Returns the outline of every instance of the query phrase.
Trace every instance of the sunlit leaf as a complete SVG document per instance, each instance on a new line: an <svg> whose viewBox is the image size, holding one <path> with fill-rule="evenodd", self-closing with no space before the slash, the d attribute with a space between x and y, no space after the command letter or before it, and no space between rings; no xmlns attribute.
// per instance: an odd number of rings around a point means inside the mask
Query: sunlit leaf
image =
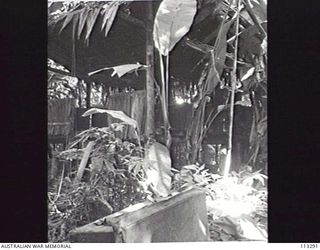
<svg viewBox="0 0 320 250"><path fill-rule="evenodd" d="M205 164L201 165L198 169L197 172L201 172L200 171L205 169Z"/></svg>
<svg viewBox="0 0 320 250"><path fill-rule="evenodd" d="M262 50L262 54L266 54L267 52L267 37L265 37L262 42L261 45Z"/></svg>
<svg viewBox="0 0 320 250"><path fill-rule="evenodd" d="M210 174L210 175L213 180L217 180L222 178L222 176L218 174Z"/></svg>
<svg viewBox="0 0 320 250"><path fill-rule="evenodd" d="M205 181L205 178L203 176L199 175L194 175L194 179L197 183L201 183Z"/></svg>
<svg viewBox="0 0 320 250"><path fill-rule="evenodd" d="M153 36L154 42L156 47L162 55L167 56L177 43L189 30L192 24L195 15L197 10L197 0L163 0L160 5L155 18L154 25Z"/></svg>
<svg viewBox="0 0 320 250"><path fill-rule="evenodd" d="M182 169L185 169L192 170L196 171L198 167L197 165L186 165L188 166L183 166Z"/></svg>
<svg viewBox="0 0 320 250"><path fill-rule="evenodd" d="M249 69L241 79L241 81L244 81L253 75L255 71L255 67L253 67Z"/></svg>
<svg viewBox="0 0 320 250"><path fill-rule="evenodd" d="M224 110L229 106L227 105L218 105L217 110L218 113L222 112Z"/></svg>
<svg viewBox="0 0 320 250"><path fill-rule="evenodd" d="M113 69L112 77L117 74L119 78L126 74L130 73L139 69L146 66L141 64L138 62L135 64L127 64L116 66L103 68L89 73L88 75L90 76L94 74L99 73L99 72L111 69Z"/></svg>

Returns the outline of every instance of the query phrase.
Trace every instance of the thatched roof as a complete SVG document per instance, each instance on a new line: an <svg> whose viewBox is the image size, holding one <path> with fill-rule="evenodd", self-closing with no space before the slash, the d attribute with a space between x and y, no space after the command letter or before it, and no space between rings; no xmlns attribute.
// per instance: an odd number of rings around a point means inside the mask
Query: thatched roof
<svg viewBox="0 0 320 250"><path fill-rule="evenodd" d="M82 38L75 41L75 76L88 82L104 83L107 86L115 86L119 87L130 86L136 89L143 89L145 82L144 72L139 72L139 76L134 74L130 74L119 79L117 76L111 78L111 71L105 71L88 77L88 73L101 68L124 64L140 62L141 64L145 64L146 38L145 24L146 12L146 2L134 2L130 4L130 14L127 13L128 6L121 6L113 25L107 37L104 36L104 32L100 31L102 19L99 17L90 38L88 47ZM203 66L194 68L197 63L203 58L204 54L186 45L185 40L178 44L171 54L170 61L171 70L170 75L184 82L197 82L200 76ZM49 27L48 34L48 57L63 65L70 70L72 69L73 53L72 24L69 24L60 34L60 30L63 22L58 22L55 26ZM214 28L213 16L209 14L214 9L215 5L211 3L198 11L195 22L187 37L196 37L200 39L211 33ZM156 11L159 2L154 2ZM159 60L156 56L155 61ZM209 17L204 19L204 16Z"/></svg>

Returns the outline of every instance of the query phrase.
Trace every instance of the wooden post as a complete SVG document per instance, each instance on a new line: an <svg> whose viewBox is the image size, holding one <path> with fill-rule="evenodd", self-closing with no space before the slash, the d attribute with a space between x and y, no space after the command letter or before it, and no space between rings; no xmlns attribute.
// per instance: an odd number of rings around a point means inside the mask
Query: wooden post
<svg viewBox="0 0 320 250"><path fill-rule="evenodd" d="M76 30L76 20L74 17L73 21L72 38L72 61L71 72L71 76L76 77L76 35L75 34ZM82 82L79 78L77 83L79 92L78 95L78 102L80 108L82 106L81 93L81 84Z"/></svg>
<svg viewBox="0 0 320 250"><path fill-rule="evenodd" d="M153 77L154 71L154 53L153 34L152 36L153 28L153 2L149 0L146 4L147 8L146 19L146 64L148 67L146 71L146 112L145 133L145 137L149 137L154 135L155 125L155 93Z"/></svg>
<svg viewBox="0 0 320 250"><path fill-rule="evenodd" d="M88 82L86 84L86 108L90 108L91 106L91 84L92 83Z"/></svg>

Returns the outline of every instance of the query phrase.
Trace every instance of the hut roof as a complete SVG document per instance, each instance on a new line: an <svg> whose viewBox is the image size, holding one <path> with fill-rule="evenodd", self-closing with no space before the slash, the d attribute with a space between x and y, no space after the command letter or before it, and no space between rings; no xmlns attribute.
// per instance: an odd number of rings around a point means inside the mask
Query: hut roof
<svg viewBox="0 0 320 250"><path fill-rule="evenodd" d="M89 46L84 42L84 38L75 39L75 52L73 57L73 48L72 25L70 24L60 32L61 27L63 22L59 22L55 25L49 27L48 34L48 57L63 65L70 70L72 69L73 61L75 62L74 75L88 82L93 82L110 86L123 87L130 86L136 89L143 89L145 82L145 75L142 71L138 75L134 74L129 74L119 78L117 76L111 77L111 71L105 71L88 77L88 73L102 68L125 64L138 63L145 64L146 56L146 36L145 21L147 8L145 2L138 1L127 5L121 6L111 29L107 37L104 36L104 32L100 30L102 17L99 17L90 37ZM170 55L171 77L178 79L182 82L192 82L196 83L200 77L201 71L201 67L194 67L203 58L204 53L187 46L185 42L179 42ZM188 35L189 38L204 38L215 29L212 25L214 17L208 13L215 8L214 4L204 6L198 11L195 22ZM155 12L159 2L154 2ZM209 18L202 18L205 16Z"/></svg>

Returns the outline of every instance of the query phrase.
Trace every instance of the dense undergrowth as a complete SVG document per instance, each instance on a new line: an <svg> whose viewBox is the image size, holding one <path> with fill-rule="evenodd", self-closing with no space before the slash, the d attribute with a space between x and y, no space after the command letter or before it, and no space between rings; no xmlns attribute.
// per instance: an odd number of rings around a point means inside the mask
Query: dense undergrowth
<svg viewBox="0 0 320 250"><path fill-rule="evenodd" d="M81 159L84 154L84 149L73 148L77 145L84 144L93 141L94 145L90 155L91 161L81 179L78 183L74 171L63 178L61 188L55 192L49 192L48 195L49 206L48 235L50 242L63 242L68 240L68 234L70 230L88 223L99 218L121 210L131 205L144 201L150 193L146 188L144 170L141 168L143 159L143 148L135 143L119 139L121 123L113 126L102 128L91 128L79 134L76 138L75 142L71 144L69 149L60 153L60 158L67 160L72 160Z"/></svg>
<svg viewBox="0 0 320 250"><path fill-rule="evenodd" d="M61 191L48 193L49 207L49 242L68 242L68 235L71 230L100 218L121 210L129 206L147 200L152 200L157 194L153 193L146 181L146 162L143 157L143 148L131 142L119 140L115 135L115 131L111 128L104 128L102 133L109 136L101 136L108 141L100 142L101 133L96 139L99 143L93 148L91 161L98 165L91 164L87 175L84 175L81 182L77 183L72 172L62 180ZM175 170L172 180L171 193L178 193L193 187L198 187L207 193L207 205L210 239L214 241L253 240L266 240L267 234L267 197L266 176L258 172L252 172L249 167L243 168L239 173L233 172L226 178L210 172L204 165L194 165L184 166L180 171ZM79 137L77 142L82 142L89 138L93 139L101 129L93 128L82 133ZM70 150L70 148L59 155L65 159L76 158L81 154L81 149Z"/></svg>

